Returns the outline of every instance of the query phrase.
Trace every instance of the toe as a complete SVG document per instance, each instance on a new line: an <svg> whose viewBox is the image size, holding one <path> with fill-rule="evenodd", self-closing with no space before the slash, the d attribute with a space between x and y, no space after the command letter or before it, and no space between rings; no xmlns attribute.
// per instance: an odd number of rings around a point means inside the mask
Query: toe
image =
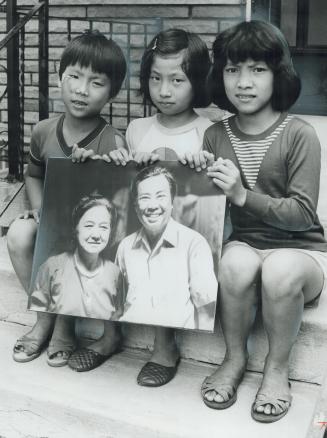
<svg viewBox="0 0 327 438"><path fill-rule="evenodd" d="M227 401L228 398L224 399L226 398L222 397L224 396L218 393L216 393L216 395L214 397L214 401L218 403L221 403Z"/></svg>
<svg viewBox="0 0 327 438"><path fill-rule="evenodd" d="M266 404L264 408L264 412L266 415L270 415L271 413L271 406L272 405L268 404L267 405Z"/></svg>
<svg viewBox="0 0 327 438"><path fill-rule="evenodd" d="M213 401L215 397L216 394L215 391L207 391L204 395L204 398L205 396L206 400L211 401Z"/></svg>

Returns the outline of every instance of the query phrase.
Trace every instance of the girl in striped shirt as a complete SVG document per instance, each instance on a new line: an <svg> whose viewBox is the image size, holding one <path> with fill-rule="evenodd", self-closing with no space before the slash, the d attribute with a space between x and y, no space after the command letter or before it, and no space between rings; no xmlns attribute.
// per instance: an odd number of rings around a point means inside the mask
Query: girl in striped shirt
<svg viewBox="0 0 327 438"><path fill-rule="evenodd" d="M224 248L219 271L221 324L226 344L226 353L223 363L213 375L206 378L202 386L202 395L205 404L214 409L224 409L235 403L237 388L243 378L248 359L247 341L259 303L262 308L263 321L268 337L269 350L265 362L262 381L251 410L252 417L259 422L274 422L286 414L291 404L289 377L289 355L300 327L304 306L317 300L325 285L327 266L327 244L316 212L319 190L320 164L320 144L312 127L302 120L286 113L300 93L300 80L293 67L287 42L279 30L268 23L253 21L241 23L219 34L213 45L214 66L212 71L213 99L217 106L236 114L208 128L204 137L204 151L185 160L193 167L208 166L208 175L216 186L225 193L230 203L233 232Z"/></svg>

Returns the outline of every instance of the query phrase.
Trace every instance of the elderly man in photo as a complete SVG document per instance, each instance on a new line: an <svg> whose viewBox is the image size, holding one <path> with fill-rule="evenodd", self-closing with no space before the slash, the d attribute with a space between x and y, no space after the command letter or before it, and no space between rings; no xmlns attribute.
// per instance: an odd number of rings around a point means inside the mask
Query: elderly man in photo
<svg viewBox="0 0 327 438"><path fill-rule="evenodd" d="M212 252L206 239L199 233L177 222L172 218L173 202L176 192L176 182L173 176L166 168L159 166L145 168L138 173L132 184L131 193L137 215L142 226L140 230L124 238L118 247L117 256L117 263L122 271L127 293L122 320L160 326L208 330L213 330L215 307L217 296L217 281L214 271Z"/></svg>

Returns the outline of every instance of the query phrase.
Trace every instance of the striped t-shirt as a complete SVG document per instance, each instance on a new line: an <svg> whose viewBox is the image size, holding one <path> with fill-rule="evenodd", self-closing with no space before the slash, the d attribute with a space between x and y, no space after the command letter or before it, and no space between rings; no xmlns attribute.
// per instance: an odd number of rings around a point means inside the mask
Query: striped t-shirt
<svg viewBox="0 0 327 438"><path fill-rule="evenodd" d="M256 183L261 164L266 153L272 144L278 136L284 129L293 116L292 115L288 115L283 122L279 124L273 132L268 135L264 139L248 141L246 140L242 140L233 133L230 126L229 119L224 119L223 122L226 130L243 173L250 188L253 189Z"/></svg>

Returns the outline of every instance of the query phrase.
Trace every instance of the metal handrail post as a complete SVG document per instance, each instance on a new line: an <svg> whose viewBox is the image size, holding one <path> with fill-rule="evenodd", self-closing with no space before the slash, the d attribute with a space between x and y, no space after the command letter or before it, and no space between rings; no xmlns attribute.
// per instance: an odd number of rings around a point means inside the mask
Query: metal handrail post
<svg viewBox="0 0 327 438"><path fill-rule="evenodd" d="M48 41L49 9L49 5L48 0L44 0L41 2L45 5L43 7L39 12L39 120L45 119L49 117L49 73L48 60L49 46Z"/></svg>
<svg viewBox="0 0 327 438"><path fill-rule="evenodd" d="M8 175L8 179L11 180L19 177L19 159L20 137L21 122L20 117L19 90L18 84L19 82L19 36L18 33L8 42L7 49L7 78L8 118L8 166L9 170ZM17 0L8 0L7 5L7 32L9 32L16 24L18 20L17 9Z"/></svg>

